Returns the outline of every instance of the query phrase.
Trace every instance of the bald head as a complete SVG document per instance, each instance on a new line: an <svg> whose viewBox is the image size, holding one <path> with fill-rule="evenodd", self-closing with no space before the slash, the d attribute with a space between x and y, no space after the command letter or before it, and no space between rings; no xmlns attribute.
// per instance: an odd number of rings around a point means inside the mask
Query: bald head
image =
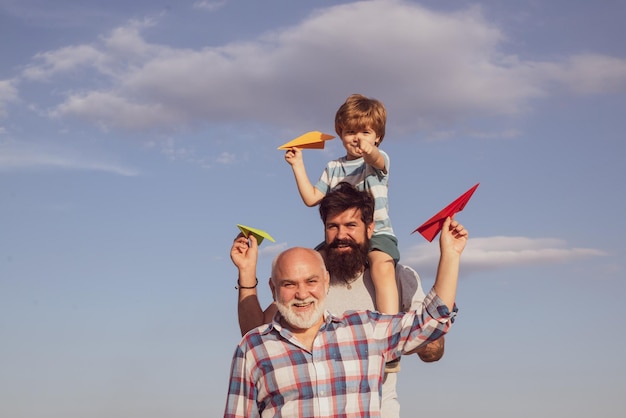
<svg viewBox="0 0 626 418"><path fill-rule="evenodd" d="M276 304L288 327L292 330L308 330L312 328L319 329L323 320L323 311L325 298L329 287L329 275L325 267L324 261L318 252L309 248L295 247L282 252L274 260L272 266L272 275L270 283Z"/></svg>
<svg viewBox="0 0 626 418"><path fill-rule="evenodd" d="M299 247L294 247L286 250L281 253L273 260L272 267L272 274L271 276L273 284L276 285L276 279L297 268L305 268L307 265L309 270L321 272L322 276L326 271L324 260L318 251L309 248Z"/></svg>

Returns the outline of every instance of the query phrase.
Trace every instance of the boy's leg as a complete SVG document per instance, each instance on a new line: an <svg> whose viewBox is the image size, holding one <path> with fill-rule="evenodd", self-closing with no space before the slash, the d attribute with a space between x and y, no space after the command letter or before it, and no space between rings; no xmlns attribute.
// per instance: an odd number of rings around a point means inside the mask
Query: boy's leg
<svg viewBox="0 0 626 418"><path fill-rule="evenodd" d="M382 251L374 249L370 251L368 255L370 267L370 272L375 289L376 299L376 307L379 312L387 314L394 314L399 312L399 296L395 274L395 261L391 256Z"/></svg>

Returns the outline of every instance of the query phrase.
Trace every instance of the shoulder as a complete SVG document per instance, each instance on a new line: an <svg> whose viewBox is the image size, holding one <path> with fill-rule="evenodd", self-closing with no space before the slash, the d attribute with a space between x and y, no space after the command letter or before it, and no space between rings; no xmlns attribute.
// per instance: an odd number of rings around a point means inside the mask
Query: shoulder
<svg viewBox="0 0 626 418"><path fill-rule="evenodd" d="M417 272L412 268L403 264L397 263L396 268L396 279L399 281L420 281L420 278Z"/></svg>
<svg viewBox="0 0 626 418"><path fill-rule="evenodd" d="M341 326L355 326L367 324L377 320L383 315L378 312L373 310L347 310L341 315L334 315L332 318L335 323Z"/></svg>
<svg viewBox="0 0 626 418"><path fill-rule="evenodd" d="M414 309L420 304L421 304L425 296L421 284L420 278L417 272L411 267L398 263L396 266L396 279L401 300L401 307L402 311L406 311Z"/></svg>

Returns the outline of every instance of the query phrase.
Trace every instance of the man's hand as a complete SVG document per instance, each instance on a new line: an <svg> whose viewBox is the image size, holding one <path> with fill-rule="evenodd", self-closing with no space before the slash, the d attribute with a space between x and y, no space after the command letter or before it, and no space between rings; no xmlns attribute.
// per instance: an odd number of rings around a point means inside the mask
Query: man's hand
<svg viewBox="0 0 626 418"><path fill-rule="evenodd" d="M451 251L459 255L463 252L468 238L468 232L462 225L452 218L448 217L444 222L440 238L440 248L442 255L447 251Z"/></svg>
<svg viewBox="0 0 626 418"><path fill-rule="evenodd" d="M427 362L435 362L439 360L443 357L445 341L443 336L438 339L430 343L420 347L415 350L415 353L419 356L422 361Z"/></svg>
<svg viewBox="0 0 626 418"><path fill-rule="evenodd" d="M256 238L251 233L247 239L241 232L235 239L230 254L231 259L239 271L240 286L253 286L256 279L256 268L258 253L258 244ZM251 281L249 284L248 282L251 276Z"/></svg>

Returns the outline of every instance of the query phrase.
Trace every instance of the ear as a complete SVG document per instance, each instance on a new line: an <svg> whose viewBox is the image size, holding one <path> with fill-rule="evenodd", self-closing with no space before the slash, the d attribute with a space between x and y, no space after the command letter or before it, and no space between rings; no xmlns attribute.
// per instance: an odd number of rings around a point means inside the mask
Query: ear
<svg viewBox="0 0 626 418"><path fill-rule="evenodd" d="M375 222L371 222L367 227L366 231L368 240L371 239L374 231Z"/></svg>
<svg viewBox="0 0 626 418"><path fill-rule="evenodd" d="M269 284L272 294L273 296L274 294L275 289L274 284L272 278L270 276L269 280Z"/></svg>
<svg viewBox="0 0 626 418"><path fill-rule="evenodd" d="M329 286L330 280L330 275L328 271L326 269L325 274L325 280L324 284L326 292L324 293L328 294L329 292L330 284Z"/></svg>

